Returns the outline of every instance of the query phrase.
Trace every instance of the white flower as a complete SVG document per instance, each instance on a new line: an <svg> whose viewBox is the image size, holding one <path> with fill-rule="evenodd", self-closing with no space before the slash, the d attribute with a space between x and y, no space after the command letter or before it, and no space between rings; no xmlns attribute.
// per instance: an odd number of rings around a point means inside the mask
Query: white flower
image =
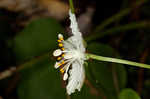
<svg viewBox="0 0 150 99"><path fill-rule="evenodd" d="M60 68L60 72L64 74L63 79L64 80L68 80L68 83L66 87L67 92L70 96L70 94L75 92L76 88L79 92L80 91L84 82L85 76L85 72L83 64L84 64L84 60L86 60L85 55L85 48L83 44L83 40L82 35L78 28L75 15L70 11L69 10L69 14L71 22L71 23L70 27L72 31L72 36L70 37L66 40L63 39L63 35L61 34L58 35L58 40L60 49L58 49L53 52L53 56L57 57L58 63L57 61L54 67L57 68L61 67Z"/></svg>

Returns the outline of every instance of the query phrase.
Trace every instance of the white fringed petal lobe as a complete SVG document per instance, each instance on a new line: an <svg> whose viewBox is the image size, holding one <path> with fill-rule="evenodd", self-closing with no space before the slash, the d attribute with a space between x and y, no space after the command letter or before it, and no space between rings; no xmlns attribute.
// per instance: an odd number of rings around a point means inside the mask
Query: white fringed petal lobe
<svg viewBox="0 0 150 99"><path fill-rule="evenodd" d="M83 64L84 61L80 62L76 61L72 64L72 70L70 70L69 75L70 73L69 81L66 88L67 90L68 95L70 95L70 94L75 92L76 88L79 92L80 91L84 82L85 77L85 73L84 69Z"/></svg>

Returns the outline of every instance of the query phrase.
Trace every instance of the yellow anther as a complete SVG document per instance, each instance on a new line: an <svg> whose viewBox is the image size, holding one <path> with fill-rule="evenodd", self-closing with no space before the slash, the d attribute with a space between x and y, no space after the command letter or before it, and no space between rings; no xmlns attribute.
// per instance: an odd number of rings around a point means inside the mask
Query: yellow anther
<svg viewBox="0 0 150 99"><path fill-rule="evenodd" d="M56 40L60 43L62 41L60 40Z"/></svg>
<svg viewBox="0 0 150 99"><path fill-rule="evenodd" d="M64 70L62 69L59 70L61 71L59 72L64 73Z"/></svg>
<svg viewBox="0 0 150 99"><path fill-rule="evenodd" d="M61 64L65 64L65 63L64 59L61 63Z"/></svg>
<svg viewBox="0 0 150 99"><path fill-rule="evenodd" d="M64 55L66 54L62 54L62 57L66 56Z"/></svg>
<svg viewBox="0 0 150 99"><path fill-rule="evenodd" d="M62 48L60 49L63 51L66 49Z"/></svg>
<svg viewBox="0 0 150 99"><path fill-rule="evenodd" d="M61 57L58 57L57 60L61 60Z"/></svg>
<svg viewBox="0 0 150 99"><path fill-rule="evenodd" d="M59 40L63 41L64 39L63 38L59 38Z"/></svg>
<svg viewBox="0 0 150 99"><path fill-rule="evenodd" d="M63 47L63 44L61 43L59 43L59 47Z"/></svg>
<svg viewBox="0 0 150 99"><path fill-rule="evenodd" d="M59 63L58 66L61 66L63 64Z"/></svg>

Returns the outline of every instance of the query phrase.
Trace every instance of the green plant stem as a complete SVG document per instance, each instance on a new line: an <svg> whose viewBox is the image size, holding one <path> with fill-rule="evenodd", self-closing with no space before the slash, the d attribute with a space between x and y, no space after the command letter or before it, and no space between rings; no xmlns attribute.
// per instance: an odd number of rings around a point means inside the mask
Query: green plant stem
<svg viewBox="0 0 150 99"><path fill-rule="evenodd" d="M93 40L99 38L103 37L107 35L110 35L118 33L122 31L126 31L136 29L150 27L149 25L150 23L146 21L142 21L140 22L135 22L128 24L124 25L111 28L103 32L94 34L92 37L92 35L86 38L87 43L88 42Z"/></svg>
<svg viewBox="0 0 150 99"><path fill-rule="evenodd" d="M20 65L16 66L10 66L12 67L16 67L16 69L14 70L6 70L0 73L1 74L7 74L4 76L5 75L1 76L0 74L0 80L4 79L13 75L14 74L16 73L14 72L19 72L27 68L29 68L33 66L33 64L34 64L40 61L40 60L49 59L49 53L47 53L40 56L36 57L35 57L32 59ZM8 73L9 71L9 75Z"/></svg>
<svg viewBox="0 0 150 99"><path fill-rule="evenodd" d="M127 8L122 10L118 13L109 18L104 21L99 25L98 25L92 33L94 33L90 36L89 37L88 39L87 37L88 41L96 39L102 36L101 35L102 30L106 29L104 28L106 27L112 23L117 21L121 19L128 14L134 9L137 7L141 6L142 4L147 2L149 0L139 0L139 1L135 3L135 6L131 8Z"/></svg>
<svg viewBox="0 0 150 99"><path fill-rule="evenodd" d="M36 57L35 57L30 60L29 60L26 62L18 66L17 67L16 72L19 72L27 68L28 68L34 64L40 61L41 60L45 59L49 59L50 55L49 57L49 53L47 53L40 56Z"/></svg>
<svg viewBox="0 0 150 99"><path fill-rule="evenodd" d="M73 0L69 0L69 3L71 10L72 13L75 13L73 2Z"/></svg>
<svg viewBox="0 0 150 99"><path fill-rule="evenodd" d="M88 54L90 53L86 54L87 58L95 59L96 60L110 62L117 63L129 65L137 67L150 69L150 65L145 64L141 63L134 62L126 60L114 58L107 57L94 55L95 54Z"/></svg>
<svg viewBox="0 0 150 99"><path fill-rule="evenodd" d="M124 16L128 14L135 8L141 5L147 1L149 0L142 0L141 2L141 0L137 2L136 3L134 8L128 8L124 9L118 13L109 18L101 23L101 25L97 26L94 32L95 33L96 33L102 30L107 26L113 22L119 20L124 17Z"/></svg>
<svg viewBox="0 0 150 99"><path fill-rule="evenodd" d="M128 14L131 10L131 8L127 8L123 10L109 18L102 22L101 25L99 25L96 27L94 32L92 33L97 33L101 31L107 26L113 22L119 20L124 16Z"/></svg>

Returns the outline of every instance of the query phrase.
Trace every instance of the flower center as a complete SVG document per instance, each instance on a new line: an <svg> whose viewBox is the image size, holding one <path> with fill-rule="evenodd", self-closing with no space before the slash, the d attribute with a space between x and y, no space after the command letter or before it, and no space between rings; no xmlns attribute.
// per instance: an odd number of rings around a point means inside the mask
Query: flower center
<svg viewBox="0 0 150 99"><path fill-rule="evenodd" d="M59 34L58 37L58 41L57 39L58 43L58 47L59 45L60 49L58 49L53 52L53 56L55 56L56 57L58 62L56 62L55 67L55 68L59 68L60 67L61 74L62 73L64 73L67 67L74 61L78 60L78 61L82 60L86 60L85 59L84 53L80 51L80 50L73 47L68 48L66 47L64 47L64 39L62 34ZM67 46L67 44L65 45ZM69 46L69 43L68 44Z"/></svg>
<svg viewBox="0 0 150 99"><path fill-rule="evenodd" d="M84 59L84 54L77 50L73 50L72 53L73 58L75 59L79 59L80 61L80 59Z"/></svg>

